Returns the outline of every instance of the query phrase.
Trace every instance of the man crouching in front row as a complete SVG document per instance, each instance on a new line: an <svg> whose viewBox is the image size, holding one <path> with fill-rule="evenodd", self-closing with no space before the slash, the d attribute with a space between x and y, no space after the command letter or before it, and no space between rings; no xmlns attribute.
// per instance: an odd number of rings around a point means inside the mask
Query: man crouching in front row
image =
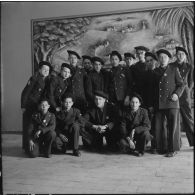
<svg viewBox="0 0 195 195"><path fill-rule="evenodd" d="M73 151L73 155L78 157L82 155L81 154L79 150L79 141L80 129L82 124L82 120L80 110L76 108L72 107L74 103L74 100L72 95L70 94L66 94L62 99L62 109L56 115L56 133L57 135L53 145L54 153L66 153L67 147L69 146L71 147Z"/></svg>
<svg viewBox="0 0 195 195"><path fill-rule="evenodd" d="M39 111L33 114L31 120L31 122L28 129L28 145L29 143L28 150L29 156L33 158L38 157L42 152L46 158L50 158L51 156L51 147L54 140L56 136L55 130L56 124L55 116L54 114L49 112L48 110L50 106L47 99L42 99L39 104Z"/></svg>

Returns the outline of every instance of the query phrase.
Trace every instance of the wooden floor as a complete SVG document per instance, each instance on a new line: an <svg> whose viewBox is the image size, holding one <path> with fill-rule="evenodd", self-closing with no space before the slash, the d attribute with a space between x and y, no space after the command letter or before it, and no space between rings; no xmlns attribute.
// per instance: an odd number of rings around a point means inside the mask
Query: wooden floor
<svg viewBox="0 0 195 195"><path fill-rule="evenodd" d="M182 137L182 149L175 157L171 158L164 157L163 155L156 155L147 153L142 157L131 156L127 154L97 153L92 153L87 151L81 150L83 156L79 157L72 156L70 151L65 155L53 155L52 158L48 159L41 157L35 159L31 159L26 156L21 149L21 135L7 134L2 134L2 149L3 184L3 190L4 194L17 193L51 193L64 193L62 194L71 193L105 193L103 194L112 193L194 193L194 160L193 162L194 152L193 148L188 146L187 140L183 132Z"/></svg>

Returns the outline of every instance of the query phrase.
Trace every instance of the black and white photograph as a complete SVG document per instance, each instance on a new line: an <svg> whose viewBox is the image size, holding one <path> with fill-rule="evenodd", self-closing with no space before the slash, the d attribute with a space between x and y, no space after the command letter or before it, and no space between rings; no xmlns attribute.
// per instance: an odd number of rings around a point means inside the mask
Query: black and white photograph
<svg viewBox="0 0 195 195"><path fill-rule="evenodd" d="M152 194L194 194L194 1L55 1L1 1L1 124L1 194Z"/></svg>

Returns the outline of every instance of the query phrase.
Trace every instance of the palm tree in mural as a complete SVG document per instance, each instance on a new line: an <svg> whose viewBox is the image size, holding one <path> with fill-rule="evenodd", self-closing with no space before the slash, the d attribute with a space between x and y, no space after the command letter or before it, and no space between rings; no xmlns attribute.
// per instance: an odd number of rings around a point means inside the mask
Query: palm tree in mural
<svg viewBox="0 0 195 195"><path fill-rule="evenodd" d="M156 29L157 32L159 28L160 29L165 31L163 32L167 32L167 30L171 33L175 32L179 32L180 37L181 37L184 48L188 51L189 55L189 62L194 65L194 52L193 54L194 48L193 44L194 42L194 34L193 36L194 30L194 10L193 6L187 6L185 7L181 7L168 9L164 9L156 10L152 11L152 18L154 22Z"/></svg>

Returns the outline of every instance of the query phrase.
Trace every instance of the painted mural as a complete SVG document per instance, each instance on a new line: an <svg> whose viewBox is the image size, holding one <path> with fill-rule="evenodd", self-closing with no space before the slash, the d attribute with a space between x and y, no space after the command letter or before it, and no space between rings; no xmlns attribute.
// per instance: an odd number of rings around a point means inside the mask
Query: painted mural
<svg viewBox="0 0 195 195"><path fill-rule="evenodd" d="M148 11L135 12L116 14L112 14L97 16L91 16L68 18L64 17L55 19L33 20L32 23L32 36L33 58L33 70L36 71L39 61L44 60L50 61L55 70L59 70L60 66L63 62L67 62L68 57L67 52L68 49L77 51L81 55L99 56L104 59L106 66L109 67L109 53L113 50L118 50L122 55L126 52L130 52L134 53L134 47L140 45L144 45L154 52L160 48L166 48L175 56L175 46L182 46L186 48L189 54L189 61L193 66L194 62L194 37L193 33L194 27L194 10L193 6L188 6L184 7L180 7L165 9L159 9Z"/></svg>

